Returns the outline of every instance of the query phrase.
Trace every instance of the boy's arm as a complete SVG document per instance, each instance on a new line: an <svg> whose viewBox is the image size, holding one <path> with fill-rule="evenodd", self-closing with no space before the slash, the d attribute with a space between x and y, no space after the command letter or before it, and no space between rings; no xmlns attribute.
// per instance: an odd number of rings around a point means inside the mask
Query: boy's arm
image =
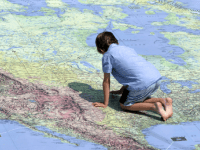
<svg viewBox="0 0 200 150"><path fill-rule="evenodd" d="M108 106L109 101L110 87L110 81L108 82L103 82L104 98L104 105Z"/></svg>

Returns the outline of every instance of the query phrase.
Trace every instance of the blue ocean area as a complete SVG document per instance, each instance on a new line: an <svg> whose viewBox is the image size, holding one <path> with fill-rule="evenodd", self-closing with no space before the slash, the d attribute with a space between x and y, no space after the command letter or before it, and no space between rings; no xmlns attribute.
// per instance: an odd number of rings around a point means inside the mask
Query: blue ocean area
<svg viewBox="0 0 200 150"><path fill-rule="evenodd" d="M167 85L170 85L172 83L178 83L180 84L180 88L183 88L185 86L189 88L190 89L191 89L193 84L198 84L200 83L196 82L195 81L196 80L198 81L200 78L196 79L195 78L194 81L183 80L184 81L179 80L175 80L171 81L171 80L164 76L162 76L162 81L163 81L160 86L160 88L164 93L168 94L172 92L171 90L167 88ZM195 93L200 92L200 89L197 89L193 91L191 90L187 92L189 93Z"/></svg>
<svg viewBox="0 0 200 150"><path fill-rule="evenodd" d="M183 3L183 7L188 9L193 10L200 11L200 6L199 8L200 4L200 0L188 0L190 1L186 0L174 0L174 2L179 2Z"/></svg>
<svg viewBox="0 0 200 150"><path fill-rule="evenodd" d="M166 125L160 124L152 126L143 130L142 131L142 132L145 136L145 138L148 142L152 146L161 150L194 150L196 149L194 145L200 144L200 122L198 121L194 121L196 122L184 122L177 124L170 125Z"/></svg>
<svg viewBox="0 0 200 150"><path fill-rule="evenodd" d="M1 134L0 141L0 150L64 150L68 149L73 150L92 150L97 149L106 150L108 149L104 147L95 143L93 143L83 140L78 139L74 137L69 136L55 132L43 126L36 126L37 130L45 132L62 139L66 140L73 144L65 143L61 142L61 140L54 138L49 137L45 137L44 133L38 132L39 131L34 131L31 129L21 124L16 121L6 120L0 120L0 136Z"/></svg>

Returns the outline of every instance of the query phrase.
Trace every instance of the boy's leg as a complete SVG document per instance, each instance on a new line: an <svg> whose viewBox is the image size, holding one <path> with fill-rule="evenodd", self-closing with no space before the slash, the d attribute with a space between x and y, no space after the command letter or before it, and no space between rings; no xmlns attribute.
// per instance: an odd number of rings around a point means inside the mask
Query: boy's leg
<svg viewBox="0 0 200 150"><path fill-rule="evenodd" d="M163 106L165 109L166 111L166 102L164 98L151 98L144 100L143 103L151 103L160 102Z"/></svg>
<svg viewBox="0 0 200 150"><path fill-rule="evenodd" d="M134 111L147 110L151 110L156 111L160 114L159 110L160 108L163 115L164 113L164 118L162 114L163 120L165 120L170 117L171 117L173 113L172 111L172 99L170 98L165 98L167 99L171 99L166 103L164 98L153 98L147 99L141 103L136 103L130 106L125 106L123 105L124 101L126 98L129 92L127 90L124 94L125 89L122 94L122 97L120 99L120 105L122 109L127 110ZM166 111L166 112L163 110L162 105L163 105ZM170 106L166 108L166 104ZM143 107L142 108L140 104L142 104ZM161 104L161 108L160 107L160 103ZM148 105L143 105L146 104ZM171 103L169 103L170 101Z"/></svg>
<svg viewBox="0 0 200 150"><path fill-rule="evenodd" d="M129 106L124 106L124 105L120 103L120 104L122 108L123 109L131 111L135 111L150 110L155 111L161 115L164 121L166 121L168 118L168 114L163 110L162 105L160 102L150 103L145 103L141 102L143 103L134 103L133 105Z"/></svg>
<svg viewBox="0 0 200 150"><path fill-rule="evenodd" d="M169 98L151 98L144 101L142 102L145 103L152 103L159 102L164 106L165 110L168 115L168 118L172 116L173 114L172 103L172 99L168 97Z"/></svg>

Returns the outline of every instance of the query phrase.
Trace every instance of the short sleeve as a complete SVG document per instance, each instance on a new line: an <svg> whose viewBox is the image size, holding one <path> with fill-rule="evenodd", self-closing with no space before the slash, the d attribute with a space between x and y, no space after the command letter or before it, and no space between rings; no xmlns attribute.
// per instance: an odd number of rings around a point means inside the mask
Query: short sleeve
<svg viewBox="0 0 200 150"><path fill-rule="evenodd" d="M102 68L104 73L111 73L112 71L112 65L111 56L109 55L104 55L102 59Z"/></svg>

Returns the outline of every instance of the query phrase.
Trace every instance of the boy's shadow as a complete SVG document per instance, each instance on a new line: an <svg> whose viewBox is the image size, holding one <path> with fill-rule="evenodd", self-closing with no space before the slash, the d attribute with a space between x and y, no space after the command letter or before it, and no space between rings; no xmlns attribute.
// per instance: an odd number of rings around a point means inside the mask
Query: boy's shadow
<svg viewBox="0 0 200 150"><path fill-rule="evenodd" d="M82 83L72 82L68 84L69 88L71 88L76 91L81 92L83 93L79 94L80 97L83 98L88 101L91 102L91 105L95 102L98 102L103 103L104 101L104 91L102 90L96 90L92 88L91 87L90 85ZM122 110L122 109L119 102L121 95L113 94L114 96L114 98L110 92L110 94L109 102L108 106L118 111L122 111L128 113L132 113L147 116L152 118L156 120L163 121L159 117L144 113L145 112L136 111ZM151 112L157 114L156 112L148 110Z"/></svg>

